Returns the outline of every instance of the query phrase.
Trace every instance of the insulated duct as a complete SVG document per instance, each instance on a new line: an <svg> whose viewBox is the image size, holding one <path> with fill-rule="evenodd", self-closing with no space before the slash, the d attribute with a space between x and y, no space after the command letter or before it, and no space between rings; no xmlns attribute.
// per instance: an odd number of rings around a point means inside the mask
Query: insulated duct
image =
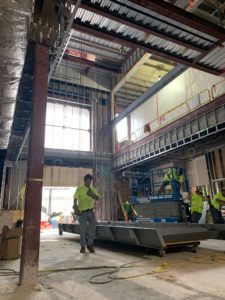
<svg viewBox="0 0 225 300"><path fill-rule="evenodd" d="M13 119L17 94L19 83L21 77L27 46L27 34L29 22L32 12L33 0L1 0L0 3L0 77L0 149L6 149L8 145Z"/></svg>

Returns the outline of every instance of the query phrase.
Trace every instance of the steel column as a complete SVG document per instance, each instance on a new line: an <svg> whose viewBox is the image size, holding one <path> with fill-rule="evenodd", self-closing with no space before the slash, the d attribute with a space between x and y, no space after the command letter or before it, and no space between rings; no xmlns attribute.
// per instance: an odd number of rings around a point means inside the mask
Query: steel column
<svg viewBox="0 0 225 300"><path fill-rule="evenodd" d="M47 97L48 73L48 64L49 48L39 44L33 44L33 50L35 55L34 66L33 94L32 101L32 110L30 134L29 147L27 174L24 220L23 234L22 253L21 258L19 283L22 285L31 286L36 284L38 279L39 248L40 244L40 229L41 207L42 194L43 172L44 139L45 131L45 121Z"/></svg>

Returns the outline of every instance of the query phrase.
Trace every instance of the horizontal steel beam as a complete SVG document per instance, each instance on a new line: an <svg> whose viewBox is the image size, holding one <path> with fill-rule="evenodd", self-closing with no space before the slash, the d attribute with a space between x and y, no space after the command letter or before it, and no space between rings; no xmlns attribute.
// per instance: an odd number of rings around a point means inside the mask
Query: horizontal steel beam
<svg viewBox="0 0 225 300"><path fill-rule="evenodd" d="M178 7L170 4L169 3L162 0L131 0L129 1L143 7L144 9L148 9L157 13L161 15L181 23L182 24L188 26L218 39L218 40L222 40L225 41L225 29L221 27L207 21L197 16Z"/></svg>
<svg viewBox="0 0 225 300"><path fill-rule="evenodd" d="M73 62L86 65L92 67L104 70L109 72L118 74L121 73L120 70L113 69L109 67L102 65L100 65L95 62L89 61L91 60L84 59L69 55L64 55L63 60L70 61L68 62Z"/></svg>
<svg viewBox="0 0 225 300"><path fill-rule="evenodd" d="M171 71L167 74L159 81L154 84L145 94L140 97L125 110L119 114L119 116L115 118L112 122L113 127L114 126L121 120L138 107L164 87L168 84L174 79L188 69L187 68L187 67L182 65L178 65Z"/></svg>
<svg viewBox="0 0 225 300"><path fill-rule="evenodd" d="M220 75L221 71L213 69L198 63L194 63L194 61L192 60L188 60L182 57L172 53L164 50L164 51L158 49L143 42L135 40L129 37L118 34L116 32L108 31L108 30L91 25L87 22L85 23L77 19L76 18L73 25L73 29L79 31L87 33L85 34L93 35L99 38L108 39L110 35L111 37L111 41L114 42L118 43L122 45L125 45L131 48L139 48L156 55L159 56L163 57L167 59L172 60L178 63L187 65L194 68L210 73L214 75Z"/></svg>
<svg viewBox="0 0 225 300"><path fill-rule="evenodd" d="M164 33L159 30L156 28L150 28L150 26L146 26L143 24L134 20L129 19L129 17L120 14L113 11L112 11L106 7L99 6L97 2L94 4L87 0L83 0L81 5L79 6L82 8L86 10L102 16L120 23L125 24L131 27L149 34L174 43L193 50L200 52L204 52L208 48L203 48L200 46L195 45L190 43L188 43L183 40L173 36L172 34Z"/></svg>

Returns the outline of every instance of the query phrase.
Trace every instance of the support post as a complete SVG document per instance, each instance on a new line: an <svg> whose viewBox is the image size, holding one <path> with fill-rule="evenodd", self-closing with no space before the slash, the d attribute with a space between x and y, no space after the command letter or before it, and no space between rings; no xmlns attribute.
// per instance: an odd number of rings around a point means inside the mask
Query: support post
<svg viewBox="0 0 225 300"><path fill-rule="evenodd" d="M42 195L43 173L44 138L45 134L45 121L47 97L48 71L48 63L49 51L48 47L35 43L32 45L34 52L34 77L33 84L32 111L30 133L28 162L26 187L25 206L24 217L23 234L22 251L20 267L20 273L19 284L25 286L33 286L37 284L38 278L39 247L40 245L40 229L41 207Z"/></svg>

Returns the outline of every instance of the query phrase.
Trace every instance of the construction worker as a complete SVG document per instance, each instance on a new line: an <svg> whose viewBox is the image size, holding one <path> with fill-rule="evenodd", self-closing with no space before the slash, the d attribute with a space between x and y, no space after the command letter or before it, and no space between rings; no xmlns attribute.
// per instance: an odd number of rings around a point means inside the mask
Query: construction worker
<svg viewBox="0 0 225 300"><path fill-rule="evenodd" d="M75 214L79 217L80 238L80 242L81 246L80 253L85 253L85 247L87 243L87 248L90 253L95 253L95 248L94 250L93 244L96 228L96 223L94 211L93 212L94 206L94 200L99 200L99 195L95 187L91 187L92 175L88 174L84 176L84 185L78 187L74 195L74 206L73 206ZM86 233L88 227L88 236L86 242Z"/></svg>
<svg viewBox="0 0 225 300"><path fill-rule="evenodd" d="M129 220L127 221L132 220L132 215L133 217L132 210L132 205L129 201L125 201L127 202L123 203L124 208L127 214L127 218Z"/></svg>
<svg viewBox="0 0 225 300"><path fill-rule="evenodd" d="M158 192L158 194L160 194L165 193L165 189L167 185L172 184L172 185L175 184L178 188L179 191L184 191L184 178L183 171L182 169L173 167L174 168L171 168L169 172L164 176L162 185L161 186Z"/></svg>
<svg viewBox="0 0 225 300"><path fill-rule="evenodd" d="M221 191L222 192L220 192L216 194L215 195L211 201L210 209L210 213L211 213L214 224L225 224L224 219L221 212L221 208L224 204L225 206L225 187L223 187Z"/></svg>
<svg viewBox="0 0 225 300"><path fill-rule="evenodd" d="M201 190L197 188L195 193L192 195L191 202L191 206L190 211L191 209L191 222L194 223L198 223L201 218L202 214L203 206L204 202L203 204L204 199L203 199Z"/></svg>

